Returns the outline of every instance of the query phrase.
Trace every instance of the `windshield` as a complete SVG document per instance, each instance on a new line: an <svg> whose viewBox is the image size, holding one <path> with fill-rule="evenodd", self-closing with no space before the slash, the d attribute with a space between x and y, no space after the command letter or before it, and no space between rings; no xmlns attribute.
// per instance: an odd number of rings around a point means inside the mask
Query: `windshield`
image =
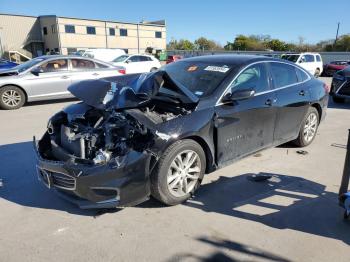
<svg viewBox="0 0 350 262"><path fill-rule="evenodd" d="M44 58L36 58L32 59L13 68L13 69L19 71L17 72L22 72L28 69L45 60Z"/></svg>
<svg viewBox="0 0 350 262"><path fill-rule="evenodd" d="M113 60L113 62L123 62L130 56L126 55L122 55L118 57Z"/></svg>
<svg viewBox="0 0 350 262"><path fill-rule="evenodd" d="M221 83L229 74L232 68L232 66L223 63L209 62L204 62L181 61L182 60L172 63L165 66L162 69L167 72L170 77L181 84L189 90L198 97L205 97L211 94Z"/></svg>
<svg viewBox="0 0 350 262"><path fill-rule="evenodd" d="M281 58L295 63L296 61L297 63L297 61L300 56L301 55L284 55L282 56L281 57Z"/></svg>

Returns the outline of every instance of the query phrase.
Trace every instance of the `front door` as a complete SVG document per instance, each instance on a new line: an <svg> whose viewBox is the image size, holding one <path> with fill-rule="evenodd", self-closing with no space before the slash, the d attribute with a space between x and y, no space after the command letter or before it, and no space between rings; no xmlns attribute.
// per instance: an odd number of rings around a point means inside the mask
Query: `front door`
<svg viewBox="0 0 350 262"><path fill-rule="evenodd" d="M266 63L257 63L247 68L238 76L229 89L233 92L237 90L251 89L255 89L255 95L249 98L225 103L220 102L216 107L216 115L215 120L217 148L217 162L219 166L225 165L231 161L252 153L269 146L273 143L273 136L275 124L276 113L275 102L276 100L275 93L270 87L270 82L268 79L267 67Z"/></svg>
<svg viewBox="0 0 350 262"><path fill-rule="evenodd" d="M39 66L42 72L37 75L30 73L29 72L26 78L32 88L32 92L31 96L35 99L39 98L52 97L56 97L58 98L67 96L69 93L66 88L71 84L70 73L68 69L68 59L58 59L46 62Z"/></svg>

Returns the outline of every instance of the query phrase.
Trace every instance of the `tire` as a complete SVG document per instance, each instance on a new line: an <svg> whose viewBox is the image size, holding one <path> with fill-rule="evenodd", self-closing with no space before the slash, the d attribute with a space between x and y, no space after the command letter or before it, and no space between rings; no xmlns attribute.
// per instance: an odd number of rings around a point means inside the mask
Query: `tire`
<svg viewBox="0 0 350 262"><path fill-rule="evenodd" d="M151 68L150 72L153 72L158 70L158 68L154 67L152 68Z"/></svg>
<svg viewBox="0 0 350 262"><path fill-rule="evenodd" d="M193 140L189 139L185 139L176 142L170 145L159 160L157 165L151 176L151 193L154 198L167 205L177 205L189 199L194 192L200 185L203 178L206 167L206 159L205 154L201 146ZM189 160L193 160L193 165L186 165L188 156ZM177 167L182 165L182 167L187 166L180 172ZM178 162L180 158L182 162ZM192 172L188 172L191 168ZM184 180L186 182L186 188Z"/></svg>
<svg viewBox="0 0 350 262"><path fill-rule="evenodd" d="M25 95L23 91L19 88L15 86L6 86L1 88L0 89L0 108L3 109L8 110L12 110L17 109L23 106L25 102Z"/></svg>
<svg viewBox="0 0 350 262"><path fill-rule="evenodd" d="M299 146L300 147L304 147L310 145L315 138L316 136L319 123L319 114L316 108L312 107L310 107L302 122L300 129L299 134L297 139L293 141L295 145ZM308 127L307 131L305 135L305 130L309 124L309 129ZM310 127L310 119L313 124Z"/></svg>
<svg viewBox="0 0 350 262"><path fill-rule="evenodd" d="M344 103L345 102L345 98L333 96L332 95L332 99L334 103Z"/></svg>
<svg viewBox="0 0 350 262"><path fill-rule="evenodd" d="M320 75L320 69L317 68L314 75L317 79Z"/></svg>

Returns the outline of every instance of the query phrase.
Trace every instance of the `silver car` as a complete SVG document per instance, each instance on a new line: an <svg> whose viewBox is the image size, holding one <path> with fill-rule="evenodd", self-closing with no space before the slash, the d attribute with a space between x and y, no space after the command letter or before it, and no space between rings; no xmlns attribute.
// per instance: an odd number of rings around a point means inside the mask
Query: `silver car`
<svg viewBox="0 0 350 262"><path fill-rule="evenodd" d="M79 56L72 56L52 55L38 57L28 61L9 70L4 70L0 71L0 108L5 109L18 109L27 102L43 100L57 99L73 97L67 90L68 86L74 83L82 80L99 78L120 75L125 73L124 67L117 67L107 63L93 59Z"/></svg>

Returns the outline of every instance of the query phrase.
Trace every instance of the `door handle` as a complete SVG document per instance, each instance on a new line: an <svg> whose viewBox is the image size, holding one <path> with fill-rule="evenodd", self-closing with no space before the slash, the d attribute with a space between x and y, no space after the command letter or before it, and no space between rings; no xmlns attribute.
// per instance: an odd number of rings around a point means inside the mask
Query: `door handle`
<svg viewBox="0 0 350 262"><path fill-rule="evenodd" d="M60 78L64 79L68 79L70 77L65 75Z"/></svg>
<svg viewBox="0 0 350 262"><path fill-rule="evenodd" d="M299 93L300 96L304 96L305 95L305 91L303 90L302 89Z"/></svg>
<svg viewBox="0 0 350 262"><path fill-rule="evenodd" d="M98 76L100 74L96 73L91 74L94 76Z"/></svg>

